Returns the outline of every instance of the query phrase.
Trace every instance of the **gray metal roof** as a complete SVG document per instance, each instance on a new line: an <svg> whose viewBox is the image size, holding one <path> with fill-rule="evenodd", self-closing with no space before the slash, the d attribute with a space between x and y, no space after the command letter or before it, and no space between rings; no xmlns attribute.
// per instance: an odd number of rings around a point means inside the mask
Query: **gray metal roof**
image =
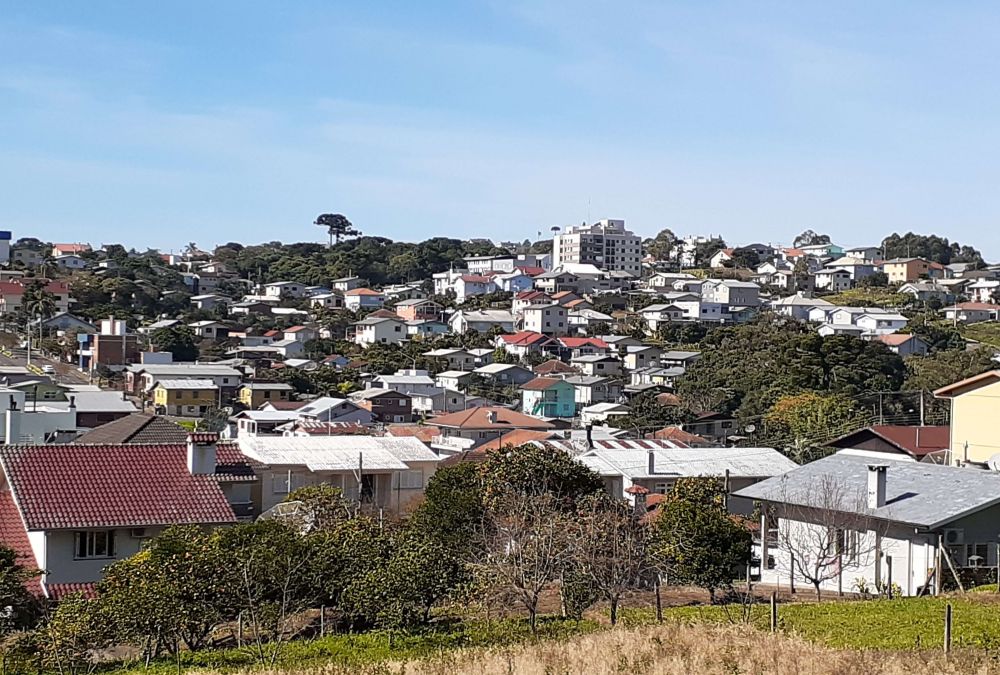
<svg viewBox="0 0 1000 675"><path fill-rule="evenodd" d="M357 471L360 462L363 471L383 471L406 470L410 462L435 462L442 459L417 438L410 437L332 436L313 437L244 437L237 440L240 450L249 457L268 465L304 465L311 471Z"/></svg>
<svg viewBox="0 0 1000 675"><path fill-rule="evenodd" d="M839 453L802 466L785 474L740 490L735 495L758 500L804 507L818 505L817 487L831 479L844 488L845 495L867 495L868 466L875 463L887 465L886 484L886 506L871 510L862 499L845 499L844 511L933 529L1000 502L1000 472L896 460L889 454L884 460Z"/></svg>
<svg viewBox="0 0 1000 675"><path fill-rule="evenodd" d="M634 479L664 477L724 476L728 469L730 477L758 478L778 475L795 468L796 464L772 448L745 448L723 447L698 448L678 447L671 440L620 440L595 442L595 448L579 455L578 460L602 475L619 475ZM654 472L649 472L649 453L654 457Z"/></svg>

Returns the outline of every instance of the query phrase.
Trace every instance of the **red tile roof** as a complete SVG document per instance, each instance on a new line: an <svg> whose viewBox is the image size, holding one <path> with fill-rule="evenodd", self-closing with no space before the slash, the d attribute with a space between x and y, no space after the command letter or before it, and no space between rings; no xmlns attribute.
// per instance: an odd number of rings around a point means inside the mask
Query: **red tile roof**
<svg viewBox="0 0 1000 675"><path fill-rule="evenodd" d="M524 274L532 277L540 275L545 273L545 269L541 267L533 266L516 266L516 269L520 270Z"/></svg>
<svg viewBox="0 0 1000 675"><path fill-rule="evenodd" d="M950 426L914 426L874 425L851 433L829 442L830 447L849 448L856 447L872 435L879 437L902 452L918 459L928 454L950 448Z"/></svg>
<svg viewBox="0 0 1000 675"><path fill-rule="evenodd" d="M652 439L667 440L677 443L680 443L692 447L708 446L712 444L706 439L698 435L683 430L679 427L675 426L669 426L652 433Z"/></svg>
<svg viewBox="0 0 1000 675"><path fill-rule="evenodd" d="M526 290L520 292L516 294L515 298L519 300L531 300L537 298L542 298L551 299L546 293L536 290Z"/></svg>
<svg viewBox="0 0 1000 675"><path fill-rule="evenodd" d="M493 280L489 276L479 275L468 274L460 276L461 280L468 283L489 283Z"/></svg>
<svg viewBox="0 0 1000 675"><path fill-rule="evenodd" d="M975 302L965 302L944 308L945 310L954 309L972 310L993 311L1000 311L1000 305L991 303Z"/></svg>
<svg viewBox="0 0 1000 675"><path fill-rule="evenodd" d="M565 380L557 378L537 377L521 386L521 390L539 391L548 389Z"/></svg>
<svg viewBox="0 0 1000 675"><path fill-rule="evenodd" d="M504 434L498 438L488 442L477 448L472 452L487 452L499 449L506 446L511 446L515 447L526 444L532 441L537 441L546 440L553 436L554 432L548 431L539 431L523 429L518 429Z"/></svg>
<svg viewBox="0 0 1000 675"><path fill-rule="evenodd" d="M57 243L53 245L53 249L63 254L75 254L92 251L90 244L75 243Z"/></svg>
<svg viewBox="0 0 1000 675"><path fill-rule="evenodd" d="M398 424L386 426L387 434L394 437L413 437L429 444L434 437L440 434L440 430L434 427L423 425L401 425Z"/></svg>
<svg viewBox="0 0 1000 675"><path fill-rule="evenodd" d="M540 364L534 368L534 372L539 375L544 375L556 373L573 373L577 372L577 369L563 362L556 359L553 359Z"/></svg>
<svg viewBox="0 0 1000 675"><path fill-rule="evenodd" d="M355 289L349 290L343 293L346 296L377 296L382 294L377 291L365 288L357 288Z"/></svg>
<svg viewBox="0 0 1000 675"><path fill-rule="evenodd" d="M518 428L543 430L552 428L552 425L538 418L500 407L480 407L438 416L428 420L427 424L432 426L478 430L514 429ZM489 421L488 416L491 412L496 415L494 421Z"/></svg>
<svg viewBox="0 0 1000 675"><path fill-rule="evenodd" d="M913 338L920 339L915 334L901 334L897 333L895 334L890 334L877 336L876 340L890 346L899 346L904 344Z"/></svg>
<svg viewBox="0 0 1000 675"><path fill-rule="evenodd" d="M74 594L82 594L85 598L92 599L97 597L96 587L96 583L55 583L53 584L46 584L46 593L49 598L56 601L63 599Z"/></svg>
<svg viewBox="0 0 1000 675"><path fill-rule="evenodd" d="M38 565L29 541L26 529L13 497L13 493L8 489L3 489L0 493L0 543L13 550L16 555L16 561L27 569L37 569ZM42 589L40 579L36 576L27 583L28 589L37 595L41 595Z"/></svg>
<svg viewBox="0 0 1000 675"><path fill-rule="evenodd" d="M512 334L499 336L507 345L530 345L538 342L550 340L545 335L531 331L522 331Z"/></svg>
<svg viewBox="0 0 1000 675"><path fill-rule="evenodd" d="M0 460L22 514L26 529L35 530L105 527L128 527L177 524L215 524L236 522L235 516L217 482L210 476L193 475L187 471L187 444L113 445L65 445L0 446Z"/></svg>
<svg viewBox="0 0 1000 675"><path fill-rule="evenodd" d="M265 406L269 406L275 410L296 410L304 406L309 402L305 401L284 401L274 400L272 401L268 401L261 405L261 409Z"/></svg>
<svg viewBox="0 0 1000 675"><path fill-rule="evenodd" d="M564 346L568 348L573 349L585 346L592 346L601 349L609 349L610 347L606 342L598 338L590 337L562 337L557 340Z"/></svg>

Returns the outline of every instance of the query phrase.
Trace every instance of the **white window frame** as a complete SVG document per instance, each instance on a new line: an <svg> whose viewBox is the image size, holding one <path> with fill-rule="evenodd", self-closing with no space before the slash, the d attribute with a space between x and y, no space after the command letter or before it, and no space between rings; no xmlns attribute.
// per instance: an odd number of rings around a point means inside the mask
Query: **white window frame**
<svg viewBox="0 0 1000 675"><path fill-rule="evenodd" d="M116 554L116 530L101 530L79 531L74 533L73 560L104 559L114 559Z"/></svg>

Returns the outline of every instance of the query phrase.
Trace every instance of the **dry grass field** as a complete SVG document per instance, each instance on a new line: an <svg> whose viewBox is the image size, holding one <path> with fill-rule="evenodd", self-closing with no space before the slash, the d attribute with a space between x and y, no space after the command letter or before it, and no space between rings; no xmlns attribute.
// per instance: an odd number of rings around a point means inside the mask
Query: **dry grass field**
<svg viewBox="0 0 1000 675"><path fill-rule="evenodd" d="M459 672L478 675L645 674L728 674L737 673L787 675L840 674L858 675L975 674L1000 672L1000 661L986 649L956 650L949 658L939 651L890 651L833 649L785 635L773 635L744 626L668 625L608 630L566 640L504 648L458 650L437 656L406 662L346 666L332 665L273 671L244 670L240 675L347 675L454 675ZM215 671L202 670L199 675L217 675Z"/></svg>

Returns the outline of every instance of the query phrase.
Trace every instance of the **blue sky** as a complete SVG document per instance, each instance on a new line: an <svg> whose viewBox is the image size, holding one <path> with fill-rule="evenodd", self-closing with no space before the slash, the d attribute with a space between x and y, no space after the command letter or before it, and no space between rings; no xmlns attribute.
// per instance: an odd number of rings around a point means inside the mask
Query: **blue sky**
<svg viewBox="0 0 1000 675"><path fill-rule="evenodd" d="M365 233L415 241L435 235L525 239L579 221L616 216L645 236L668 226L677 233L722 233L730 242L788 242L804 228L827 232L844 245L870 244L894 230L933 233L979 246L988 256L1000 258L1000 48L1000 8L994 3L865 2L811 3L475 1L447 2L112 2L0 1L0 228L47 239L179 248L188 243L322 240L312 221L319 212L343 212Z"/></svg>

